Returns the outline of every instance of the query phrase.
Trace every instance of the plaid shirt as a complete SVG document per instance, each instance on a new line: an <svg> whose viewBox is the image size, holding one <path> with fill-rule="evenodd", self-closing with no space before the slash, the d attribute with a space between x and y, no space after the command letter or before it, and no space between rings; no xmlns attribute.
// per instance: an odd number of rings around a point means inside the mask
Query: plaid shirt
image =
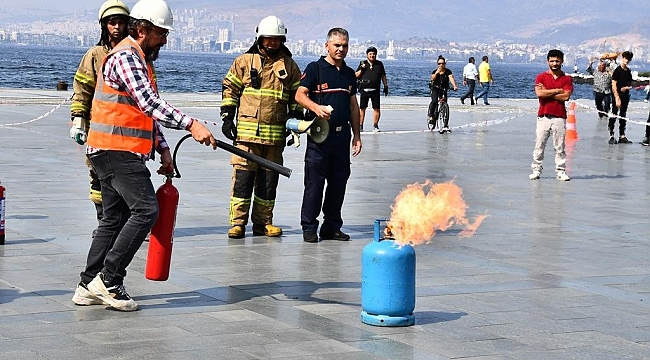
<svg viewBox="0 0 650 360"><path fill-rule="evenodd" d="M612 78L610 73L606 71L604 73L598 70L593 73L594 78L594 82L593 89L594 92L601 93L610 94L611 92Z"/></svg>
<svg viewBox="0 0 650 360"><path fill-rule="evenodd" d="M103 74L106 85L118 90L125 90L144 113L154 120L156 138L158 145L156 149L159 153L169 148L159 125L175 129L189 129L194 119L186 115L162 99L155 90L148 76L147 64L143 63L131 50L125 50L108 57L104 67ZM101 150L88 147L86 153L91 154ZM150 154L140 154L146 161Z"/></svg>

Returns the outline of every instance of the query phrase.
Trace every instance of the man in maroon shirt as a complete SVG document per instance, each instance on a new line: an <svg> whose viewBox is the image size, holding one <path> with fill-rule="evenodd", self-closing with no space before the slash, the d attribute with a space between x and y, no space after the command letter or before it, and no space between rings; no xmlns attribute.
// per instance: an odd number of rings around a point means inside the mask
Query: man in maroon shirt
<svg viewBox="0 0 650 360"><path fill-rule="evenodd" d="M539 102L537 119L535 147L533 152L532 173L528 176L532 180L540 179L542 168L542 162L544 158L544 152L548 139L552 135L555 151L556 179L569 182L570 178L566 173L565 137L567 112L565 106L565 102L570 99L573 89L571 78L564 73L561 68L564 58L563 52L554 48L547 53L548 70L537 75L535 83L535 92Z"/></svg>

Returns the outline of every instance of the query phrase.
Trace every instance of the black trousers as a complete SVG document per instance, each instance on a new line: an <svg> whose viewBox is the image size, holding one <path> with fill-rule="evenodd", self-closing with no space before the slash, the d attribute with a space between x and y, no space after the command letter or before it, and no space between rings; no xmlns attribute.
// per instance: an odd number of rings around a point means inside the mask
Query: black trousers
<svg viewBox="0 0 650 360"><path fill-rule="evenodd" d="M111 285L118 285L123 283L127 268L153 226L158 214L158 205L149 170L140 157L130 152L109 150L90 155L89 159L101 182L103 214L91 243L87 258L86 268L81 274L81 279L88 284L101 271L106 282Z"/></svg>
<svg viewBox="0 0 650 360"><path fill-rule="evenodd" d="M437 121L437 116L438 106L439 100L442 96L447 97L447 93L446 89L436 88L438 87L432 87L430 93L431 101L428 108L428 117L431 117L436 119Z"/></svg>
<svg viewBox="0 0 650 360"><path fill-rule="evenodd" d="M630 95L629 92L620 92L619 95L621 102L620 108L616 106L615 100L612 103L612 113L621 117L613 117L609 118L609 122L608 126L610 134L610 136L614 136L614 129L617 118L619 121L619 135L624 137L625 133L627 120L625 120L627 110L630 99Z"/></svg>
<svg viewBox="0 0 650 360"><path fill-rule="evenodd" d="M347 182L350 176L350 154L351 132L349 126L344 126L341 131L332 131L331 127L328 138L323 144L317 144L309 137L305 157L304 189L301 212L301 225L303 232L316 232L319 225L318 217L322 209L323 221L320 232L330 234L339 230L343 224L341 213Z"/></svg>
<svg viewBox="0 0 650 360"><path fill-rule="evenodd" d="M597 109L599 113L599 116L607 116L605 115L609 112L611 105L612 100L611 102L612 97L611 94L607 94L594 91L595 103Z"/></svg>

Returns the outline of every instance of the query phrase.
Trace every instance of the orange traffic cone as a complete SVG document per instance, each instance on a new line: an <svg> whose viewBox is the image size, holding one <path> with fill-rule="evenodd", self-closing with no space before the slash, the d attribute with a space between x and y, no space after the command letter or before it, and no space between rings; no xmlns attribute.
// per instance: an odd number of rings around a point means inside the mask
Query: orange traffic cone
<svg viewBox="0 0 650 360"><path fill-rule="evenodd" d="M568 113L566 125L566 139L571 140L577 140L578 136L576 126L576 122L575 109L576 105L574 101L571 101L570 106Z"/></svg>

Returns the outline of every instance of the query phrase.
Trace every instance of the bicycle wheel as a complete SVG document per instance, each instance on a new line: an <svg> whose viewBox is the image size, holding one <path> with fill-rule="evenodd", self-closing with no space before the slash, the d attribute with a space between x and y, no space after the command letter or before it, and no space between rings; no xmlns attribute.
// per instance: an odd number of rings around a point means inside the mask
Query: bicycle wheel
<svg viewBox="0 0 650 360"><path fill-rule="evenodd" d="M445 102L439 105L439 111L438 120L439 128L442 129L445 125L446 123L448 126L449 114L449 108L448 104Z"/></svg>

